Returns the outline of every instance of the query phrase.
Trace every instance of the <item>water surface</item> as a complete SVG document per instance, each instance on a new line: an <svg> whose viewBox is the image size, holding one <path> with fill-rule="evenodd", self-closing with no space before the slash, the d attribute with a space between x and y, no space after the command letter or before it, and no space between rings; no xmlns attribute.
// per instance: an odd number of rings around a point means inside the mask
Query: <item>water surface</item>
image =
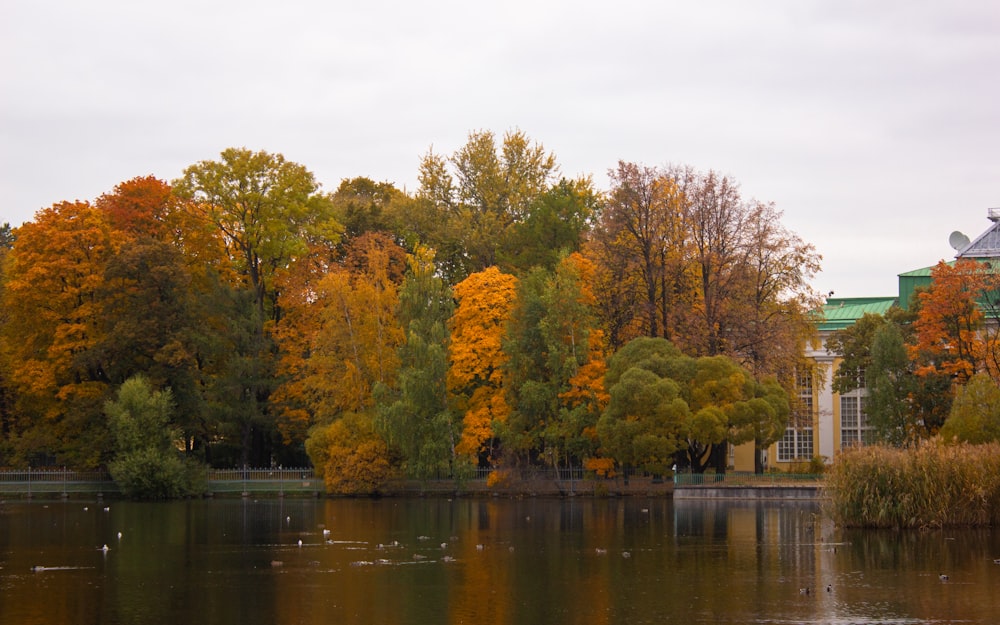
<svg viewBox="0 0 1000 625"><path fill-rule="evenodd" d="M1000 623L1000 564L1000 535L993 531L873 532L840 530L824 519L818 503L725 502L578 498L568 499L197 500L166 503L10 502L0 505L0 623L39 625L71 623L146 624L430 624L435 623L524 624L879 623L891 624Z"/></svg>

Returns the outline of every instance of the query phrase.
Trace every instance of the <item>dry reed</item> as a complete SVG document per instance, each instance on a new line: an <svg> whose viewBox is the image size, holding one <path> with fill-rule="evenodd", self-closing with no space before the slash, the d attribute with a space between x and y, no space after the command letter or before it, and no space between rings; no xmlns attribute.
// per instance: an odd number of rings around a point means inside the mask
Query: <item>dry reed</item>
<svg viewBox="0 0 1000 625"><path fill-rule="evenodd" d="M901 449L878 446L865 447L842 452L828 472L826 486L829 497L829 512L836 523L849 527L894 528L933 528L963 526L991 526L1000 522L1000 443L945 445L935 439L910 449Z"/></svg>

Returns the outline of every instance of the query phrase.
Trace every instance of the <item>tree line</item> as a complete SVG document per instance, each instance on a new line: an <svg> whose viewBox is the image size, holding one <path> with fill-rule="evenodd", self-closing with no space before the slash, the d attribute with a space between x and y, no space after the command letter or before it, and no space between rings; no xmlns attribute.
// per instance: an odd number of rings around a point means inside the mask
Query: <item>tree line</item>
<svg viewBox="0 0 1000 625"><path fill-rule="evenodd" d="M422 479L463 475L478 464L511 471L538 465L583 465L606 475L632 464L658 473L678 461L698 470L725 465L727 445L753 441L761 451L780 436L793 410L788 393L814 325L809 314L819 303L809 284L821 261L813 247L785 228L774 205L744 198L732 178L683 166L652 167L621 161L610 172L610 189L598 191L590 178L561 177L555 156L520 132L476 132L451 156L427 151L419 165L419 187L413 194L364 177L345 180L326 193L308 169L277 154L233 148L191 166L170 183L151 176L132 178L93 201L59 202L0 237L0 427L0 465L123 466L123 456L144 448L128 415L153 426L157 450L176 449L189 459L218 466L314 463L333 491L372 491L390 474Z"/></svg>

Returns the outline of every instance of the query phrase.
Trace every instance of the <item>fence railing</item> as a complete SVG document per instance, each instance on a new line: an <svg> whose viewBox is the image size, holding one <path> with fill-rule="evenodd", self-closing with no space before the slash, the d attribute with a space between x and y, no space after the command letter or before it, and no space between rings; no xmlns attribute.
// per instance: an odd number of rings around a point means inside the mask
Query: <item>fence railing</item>
<svg viewBox="0 0 1000 625"><path fill-rule="evenodd" d="M47 469L12 469L0 470L0 494L12 494L29 496L80 493L116 493L120 490L106 471L77 471L65 469ZM230 493L234 492L251 493L318 492L324 489L323 480L316 478L312 468L282 468L248 469L209 469L206 474L206 492Z"/></svg>
<svg viewBox="0 0 1000 625"><path fill-rule="evenodd" d="M583 467L542 467L535 466L522 470L516 469L509 469L522 478L550 479L563 481L576 480L582 480L586 475ZM475 471L473 479L487 480L493 472L507 470L503 468L485 467L477 467Z"/></svg>
<svg viewBox="0 0 1000 625"><path fill-rule="evenodd" d="M712 473L702 474L680 473L676 474L674 481L676 487L721 486L821 486L824 480L823 474L771 473L758 474L747 472L728 472L724 474L716 474Z"/></svg>

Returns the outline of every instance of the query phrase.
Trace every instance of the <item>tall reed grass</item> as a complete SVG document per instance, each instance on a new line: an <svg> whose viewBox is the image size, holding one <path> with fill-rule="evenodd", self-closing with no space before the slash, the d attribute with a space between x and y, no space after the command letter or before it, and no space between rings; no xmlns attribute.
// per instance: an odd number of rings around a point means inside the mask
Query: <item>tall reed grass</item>
<svg viewBox="0 0 1000 625"><path fill-rule="evenodd" d="M976 445L961 444L951 445L933 439L909 450L877 446L865 447L842 452L827 473L826 491L829 496L829 512L835 522L846 527L894 528L933 528L963 526L991 526L1000 523L1000 443Z"/></svg>

